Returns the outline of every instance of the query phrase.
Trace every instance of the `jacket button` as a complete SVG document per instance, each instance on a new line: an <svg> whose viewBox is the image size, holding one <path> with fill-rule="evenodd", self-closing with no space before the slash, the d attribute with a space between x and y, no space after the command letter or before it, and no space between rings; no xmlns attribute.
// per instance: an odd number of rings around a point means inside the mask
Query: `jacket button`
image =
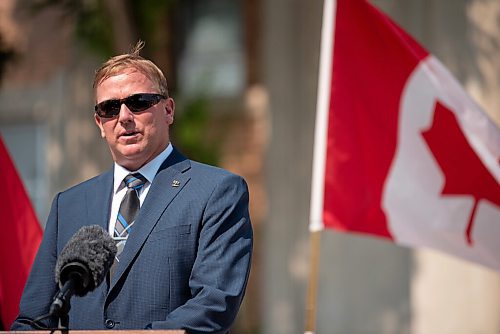
<svg viewBox="0 0 500 334"><path fill-rule="evenodd" d="M115 327L115 322L113 320L109 319L108 318L105 322L105 324L106 328L111 329Z"/></svg>

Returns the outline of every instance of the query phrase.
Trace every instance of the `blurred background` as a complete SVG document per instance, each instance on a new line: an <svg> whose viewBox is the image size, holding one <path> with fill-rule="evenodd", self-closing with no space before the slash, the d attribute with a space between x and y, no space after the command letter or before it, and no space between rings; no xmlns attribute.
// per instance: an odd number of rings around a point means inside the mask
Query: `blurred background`
<svg viewBox="0 0 500 334"><path fill-rule="evenodd" d="M303 331L309 264L309 238L308 225L314 124L322 10L321 0L0 0L0 130L19 171L43 227L53 196L58 192L110 168L112 160L93 120L94 99L91 85L95 69L110 56L128 51L139 38L147 42L142 55L151 59L164 71L177 104L172 141L190 158L221 166L247 178L251 194L251 214L255 232L255 253L249 288L232 333L299 333ZM500 333L500 273L442 254L427 250L410 250L376 238L325 231L322 236L317 322L317 333ZM500 0L376 0L372 2L388 14L446 65L481 106L500 126Z"/></svg>

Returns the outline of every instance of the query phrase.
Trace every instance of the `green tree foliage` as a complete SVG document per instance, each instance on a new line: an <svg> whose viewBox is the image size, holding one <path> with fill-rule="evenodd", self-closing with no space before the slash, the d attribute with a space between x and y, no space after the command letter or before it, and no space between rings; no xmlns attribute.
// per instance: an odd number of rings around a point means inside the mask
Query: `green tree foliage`
<svg viewBox="0 0 500 334"><path fill-rule="evenodd" d="M188 101L179 113L175 114L175 121L172 133L175 142L180 144L182 151L188 156L199 161L214 165L218 165L219 149L216 134L209 134L209 113L207 112L208 100L202 97L197 97Z"/></svg>

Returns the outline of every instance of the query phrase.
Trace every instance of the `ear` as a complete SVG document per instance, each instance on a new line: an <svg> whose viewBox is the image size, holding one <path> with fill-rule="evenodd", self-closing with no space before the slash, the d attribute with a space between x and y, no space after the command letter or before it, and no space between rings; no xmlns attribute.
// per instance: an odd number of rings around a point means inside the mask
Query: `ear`
<svg viewBox="0 0 500 334"><path fill-rule="evenodd" d="M173 99L172 98L168 98L166 101L165 108L165 114L167 122L170 126L174 121L175 107L175 103Z"/></svg>
<svg viewBox="0 0 500 334"><path fill-rule="evenodd" d="M101 133L101 137L104 138L105 138L105 134L104 129L103 127L101 118L96 114L94 114L94 117L96 125L99 127Z"/></svg>

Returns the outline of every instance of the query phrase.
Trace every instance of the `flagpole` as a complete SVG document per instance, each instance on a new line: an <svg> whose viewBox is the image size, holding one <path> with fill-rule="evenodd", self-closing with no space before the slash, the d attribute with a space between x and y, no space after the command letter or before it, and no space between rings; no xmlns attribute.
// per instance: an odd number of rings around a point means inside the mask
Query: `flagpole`
<svg viewBox="0 0 500 334"><path fill-rule="evenodd" d="M306 305L305 328L305 334L314 334L316 329L316 318L317 294L319 278L320 247L321 235L321 231L310 231L310 263L309 280L307 294Z"/></svg>
<svg viewBox="0 0 500 334"><path fill-rule="evenodd" d="M309 224L310 234L310 267L306 303L305 326L305 334L315 334L316 326L317 290L319 279L320 246L321 232L324 226L323 221L323 203L327 138L329 108L330 104L331 71L332 67L334 36L334 27L336 4L336 0L324 0L319 67L316 113L315 133L313 155L310 214L310 220Z"/></svg>

